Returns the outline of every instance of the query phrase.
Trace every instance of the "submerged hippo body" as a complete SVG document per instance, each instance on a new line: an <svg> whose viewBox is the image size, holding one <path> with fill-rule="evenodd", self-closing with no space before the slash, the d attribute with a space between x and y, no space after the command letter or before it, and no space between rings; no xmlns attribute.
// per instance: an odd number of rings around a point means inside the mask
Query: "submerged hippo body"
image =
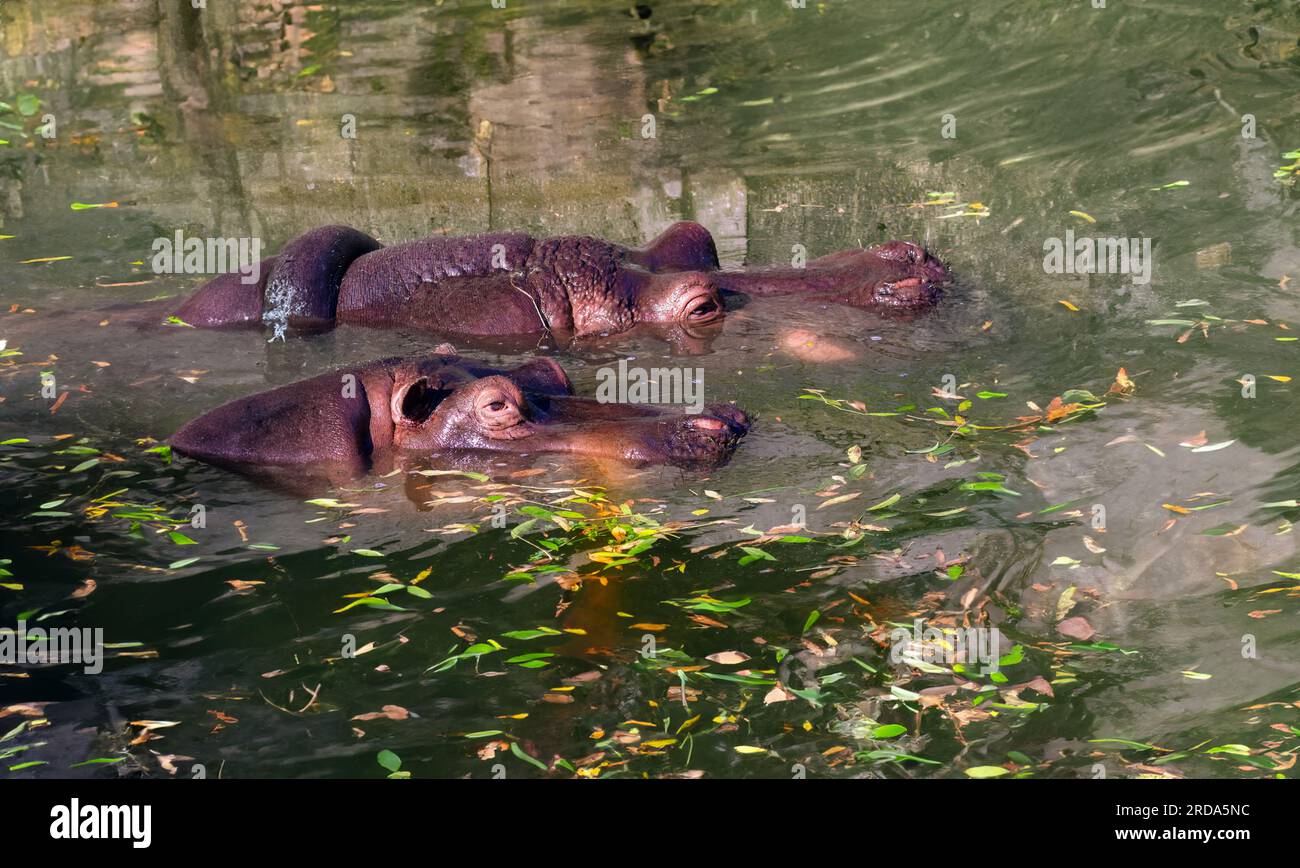
<svg viewBox="0 0 1300 868"><path fill-rule="evenodd" d="M441 350L425 356L387 359L336 371L229 402L185 425L169 441L176 451L214 465L280 483L298 478L340 481L393 465L402 456L486 451L501 453L569 453L646 464L709 467L725 462L749 427L747 414L730 404L708 405L699 415L685 415L637 405L605 403L574 397L572 385L562 368L550 358L539 358L509 371L489 367Z"/></svg>
<svg viewBox="0 0 1300 868"><path fill-rule="evenodd" d="M517 335L551 332L577 337L624 332L639 324L703 326L722 318L724 293L804 294L882 311L915 309L934 303L948 274L944 266L915 244L895 241L864 250L842 251L811 261L806 268L760 268L721 272L712 236L699 224L681 221L641 248L628 248L591 237L567 236L542 239L514 232L461 237L434 236L387 248L357 230L342 226L325 226L296 237L277 255L262 261L256 282L237 272L210 280L174 312L180 320L197 327L269 324L279 328L320 329L347 322L380 327L404 327L470 335Z"/></svg>

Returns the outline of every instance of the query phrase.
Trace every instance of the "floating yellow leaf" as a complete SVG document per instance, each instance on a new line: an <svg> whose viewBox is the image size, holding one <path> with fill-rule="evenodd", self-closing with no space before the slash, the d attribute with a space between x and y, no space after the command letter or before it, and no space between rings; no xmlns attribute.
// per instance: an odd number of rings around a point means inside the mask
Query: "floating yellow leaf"
<svg viewBox="0 0 1300 868"><path fill-rule="evenodd" d="M1117 373L1115 381L1109 389L1107 394L1116 394L1127 395L1135 391L1136 386L1128 375L1125 368L1121 367Z"/></svg>
<svg viewBox="0 0 1300 868"><path fill-rule="evenodd" d="M719 664L735 664L744 662L750 660L749 656L741 652L730 650L707 655L706 659Z"/></svg>
<svg viewBox="0 0 1300 868"><path fill-rule="evenodd" d="M819 504L815 509L819 510L837 504L852 500L860 496L861 492L854 492L852 493L833 497Z"/></svg>

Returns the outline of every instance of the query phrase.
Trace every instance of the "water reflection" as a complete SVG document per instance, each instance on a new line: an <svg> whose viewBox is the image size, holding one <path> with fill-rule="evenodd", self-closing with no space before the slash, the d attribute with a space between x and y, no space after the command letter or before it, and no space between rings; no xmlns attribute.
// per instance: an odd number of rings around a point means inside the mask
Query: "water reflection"
<svg viewBox="0 0 1300 868"><path fill-rule="evenodd" d="M940 775L977 762L1001 763L1011 743L1051 774L1130 773L1138 755L1091 757L1085 738L1120 737L1179 747L1209 738L1262 751L1272 713L1241 708L1291 696L1299 679L1288 574L1297 572L1289 500L1296 490L1291 323L1299 314L1295 190L1272 176L1293 140L1298 67L1293 3L1263 2L1228 11L1183 1L1094 13L1083 4L1005 9L943 2L921 13L904 2L814 8L673 2L646 4L647 16L593 2L528 3L500 12L480 3L217 3L201 14L163 4L9 1L1 10L0 98L30 90L58 120L60 135L0 148L3 285L0 337L25 354L0 371L0 437L32 440L7 447L0 551L22 592L0 589L3 615L61 612L140 645L93 685L54 669L0 688L13 701L50 701L49 774L142 735L124 720L182 720L157 747L244 775L373 776L376 744L397 750L420 775L481 774L480 758L461 736L528 709L525 738L572 757L588 749L590 729L637 718L667 682L634 661L642 634L600 614L609 607L668 625L663 643L702 657L760 637L814 658L801 628L813 608L846 644L859 640L833 618L867 598L877 622L936 604L959 614L972 587L1014 621L1017 642L1054 641L1063 605L1123 651L1062 654L1054 704L1026 727L1004 714ZM690 357L705 369L709 400L737 400L760 418L734 462L706 480L662 470L627 479L612 494L666 520L712 520L655 551L661 569L622 572L619 587L586 597L548 585L521 594L500 579L522 556L507 530L445 532L482 514L413 509L397 481L372 480L354 495L384 513L327 516L217 471L145 458L137 438L161 437L218 403L348 363L428 349L428 336L354 328L270 346L258 333L137 332L98 326L110 305L190 292L193 279L154 276L143 266L153 237L175 233L262 237L269 251L309 227L345 221L386 241L497 229L598 234L636 245L677 219L698 219L715 233L725 263L777 262L902 236L924 242L953 264L960 286L935 314L905 325L777 298L731 311L720 335L631 334L593 347L541 347L561 357L582 394L611 359ZM970 395L978 421L1003 424L1076 386L1103 394L1123 365L1138 389L1092 418L927 460L938 434L903 417L850 415L797 397L805 386L885 412L904 405L959 411L932 391L948 375ZM555 623L557 605L579 599L564 623L586 625L589 644L565 650L545 686L575 686L573 706L547 698L528 671L485 679L463 664L443 678L422 672L456 641ZM886 544L847 552L831 566L784 545L779 564L737 565L739 529L783 526L803 504L814 532L839 532L895 492L908 509ZM78 516L31 517L45 502L106 494L125 484L134 500L212 508L212 531L189 548ZM1154 239L1156 268L1149 286L1115 276L1043 274L1042 242L1067 230ZM711 774L784 773L784 760L820 755L846 737L804 705L784 701L751 717L782 760L696 756ZM403 581L433 563L427 610L332 613L383 571ZM701 590L753 600L721 632L665 604ZM334 663L341 629L378 645L370 669ZM840 490L860 498L817 509L856 445L869 469ZM787 328L852 355L824 365L781 344ZM977 473L1001 473L1019 498L969 497L956 488ZM390 698L422 715L408 726L352 721ZM881 698L865 694L835 711L838 724L880 717ZM90 438L103 467L70 475L78 460L65 435ZM56 411L39 395L39 372L54 369L66 399ZM1247 774L1232 764L1203 759L1167 766L1197 774ZM548 465L540 483L581 485L582 470ZM517 363L535 346L486 346L490 361ZM309 729L296 713L318 683L327 686ZM957 556L969 569L956 580L935 576ZM451 500L472 491L461 479L435 489ZM916 516L961 505L968 511L921 524ZM614 664L591 681L593 646ZM947 763L959 750L938 740L927 747ZM70 203L120 203L120 208L71 211ZM943 114L955 116L956 138L939 135ZM1248 399L1237 381L1250 372L1259 385ZM169 571L191 549L204 560ZM351 550L383 550L379 565ZM98 590L69 598L90 577ZM737 697L703 691L718 706Z"/></svg>

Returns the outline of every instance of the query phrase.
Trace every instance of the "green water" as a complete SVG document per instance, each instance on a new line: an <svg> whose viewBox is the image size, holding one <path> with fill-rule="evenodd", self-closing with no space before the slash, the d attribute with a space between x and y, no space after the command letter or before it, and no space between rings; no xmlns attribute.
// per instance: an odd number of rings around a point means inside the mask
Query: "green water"
<svg viewBox="0 0 1300 868"><path fill-rule="evenodd" d="M1295 396L1300 370L1296 188L1276 174L1300 143L1300 13L1293 2L891 2L657 2L641 10L593 2L216 3L197 16L158 20L155 4L12 0L0 7L0 101L34 94L41 109L0 134L0 338L18 354L0 358L0 502L0 622L102 629L110 647L100 675L72 666L0 667L0 776L132 774L243 777L383 777L377 754L392 750L415 778L544 774L509 749L609 776L958 776L987 765L1030 776L1291 776L1300 722L1299 561L1290 522L1300 516ZM535 461L531 477L483 462L491 483L464 476L370 478L318 496L357 506L325 507L150 449L187 420L230 399L348 363L431 348L430 336L342 328L310 339L268 343L264 334L133 328L113 305L190 292L197 278L154 274L144 265L159 235L259 236L270 251L314 225L345 221L390 243L434 232L588 233L637 244L678 218L708 225L727 265L789 261L795 244L815 255L897 236L926 242L959 276L941 307L911 322L789 300L757 300L733 312L712 344L686 348L643 335L549 348L588 395L599 367L618 358L702 368L708 401L734 400L759 419L730 464L710 475ZM877 638L916 618L999 627L1005 681L896 667ZM674 530L621 569L589 560L616 537L581 537L520 510L598 487L628 515L595 528L658 522ZM1152 239L1152 277L1045 273L1043 243L1066 234ZM951 433L954 414L988 427L1011 424L1072 389L1087 389L1106 405L1045 428ZM144 504L181 519L200 503L207 519L178 545L158 521L131 521ZM531 562L586 577L580 591L504 579ZM352 595L414 580L424 594L387 593L403 611L344 606ZM757 561L736 547L805 513L809 543L760 539ZM791 351L790 331L803 330L851 357L821 364ZM800 397L807 389L865 406L871 417ZM504 647L440 670L438 663L492 639ZM747 605L700 612L672 604L702 596ZM1097 632L1083 645L1056 630L1075 617ZM915 691L957 683L958 690L919 706ZM508 527L492 527L492 494L503 494ZM478 354L512 364L527 356L482 346ZM1122 366L1137 388L1106 395ZM996 480L1017 495L960 486ZM55 116L54 138L35 132L45 113ZM948 382L971 404L934 395Z"/></svg>

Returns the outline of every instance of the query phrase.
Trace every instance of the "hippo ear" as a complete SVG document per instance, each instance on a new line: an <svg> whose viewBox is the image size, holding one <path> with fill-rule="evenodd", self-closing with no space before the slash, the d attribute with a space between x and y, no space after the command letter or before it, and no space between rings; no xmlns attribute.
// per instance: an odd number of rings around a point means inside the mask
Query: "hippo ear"
<svg viewBox="0 0 1300 868"><path fill-rule="evenodd" d="M572 384L562 367L551 357L539 357L528 362L509 372L510 377L523 391L555 396L573 395L574 391Z"/></svg>
<svg viewBox="0 0 1300 868"><path fill-rule="evenodd" d="M391 404L391 413L395 425L414 427L424 424L438 407L455 390L439 388L426 377L418 377L396 387L392 393Z"/></svg>
<svg viewBox="0 0 1300 868"><path fill-rule="evenodd" d="M674 224L634 253L633 259L652 271L714 270L720 268L715 244L710 233L700 224L689 221L682 221Z"/></svg>

